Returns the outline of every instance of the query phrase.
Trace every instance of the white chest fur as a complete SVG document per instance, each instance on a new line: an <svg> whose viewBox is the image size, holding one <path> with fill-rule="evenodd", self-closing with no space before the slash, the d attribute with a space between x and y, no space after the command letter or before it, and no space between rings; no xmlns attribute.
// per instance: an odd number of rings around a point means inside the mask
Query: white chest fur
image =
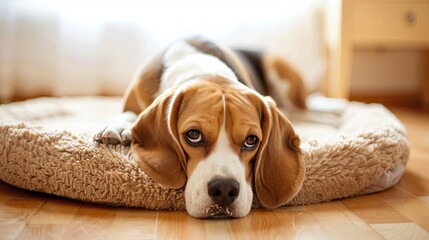
<svg viewBox="0 0 429 240"><path fill-rule="evenodd" d="M195 48L183 41L178 41L168 48L163 58L163 64L165 68L164 72L161 78L161 82L159 92L160 93L169 88L177 88L185 82L197 76L204 75L215 75L224 77L232 81L238 81L237 77L231 69L224 63L214 56L203 53L199 51Z"/></svg>

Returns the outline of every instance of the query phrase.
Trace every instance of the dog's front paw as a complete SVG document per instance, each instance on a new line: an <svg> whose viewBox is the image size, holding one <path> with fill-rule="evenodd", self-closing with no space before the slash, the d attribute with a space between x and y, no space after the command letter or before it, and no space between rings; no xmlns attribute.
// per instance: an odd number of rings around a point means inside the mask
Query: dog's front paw
<svg viewBox="0 0 429 240"><path fill-rule="evenodd" d="M121 144L125 146L129 146L131 142L132 138L131 137L131 124L127 123L123 123L119 124L111 124L101 129L95 134L93 138L96 142L108 145L110 144L112 145L116 145Z"/></svg>

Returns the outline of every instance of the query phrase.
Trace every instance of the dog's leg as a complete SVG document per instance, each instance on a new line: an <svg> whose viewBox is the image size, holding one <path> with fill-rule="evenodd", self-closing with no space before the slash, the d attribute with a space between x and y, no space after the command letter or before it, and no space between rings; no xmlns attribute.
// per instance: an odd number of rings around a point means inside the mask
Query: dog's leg
<svg viewBox="0 0 429 240"><path fill-rule="evenodd" d="M263 57L262 63L264 71L265 78L269 86L269 92L276 102L282 107L291 108L295 108L301 110L306 110L306 93L305 89L304 82L299 73L283 58L276 55L268 54Z"/></svg>
<svg viewBox="0 0 429 240"><path fill-rule="evenodd" d="M128 111L121 114L111 123L96 132L93 138L95 142L106 144L106 145L110 144L114 145L121 144L125 146L130 145L132 139L131 136L131 129L132 125L138 117L134 112Z"/></svg>
<svg viewBox="0 0 429 240"><path fill-rule="evenodd" d="M307 106L307 95L304 82L299 74L286 60L279 56L267 54L269 55L264 56L263 65L265 72L265 77L269 85L270 93L285 116L289 118L292 122L307 122L327 124L337 127L339 123L339 119L338 115L332 113L315 111Z"/></svg>
<svg viewBox="0 0 429 240"><path fill-rule="evenodd" d="M159 88L163 66L161 63L161 54L138 72L125 93L124 98L124 112L117 117L113 122L96 132L93 139L97 142L105 144L111 144L115 145L120 144L126 146L130 145L132 139L131 134L131 128L133 124L137 119L137 114L142 112L145 108L151 104L154 99Z"/></svg>

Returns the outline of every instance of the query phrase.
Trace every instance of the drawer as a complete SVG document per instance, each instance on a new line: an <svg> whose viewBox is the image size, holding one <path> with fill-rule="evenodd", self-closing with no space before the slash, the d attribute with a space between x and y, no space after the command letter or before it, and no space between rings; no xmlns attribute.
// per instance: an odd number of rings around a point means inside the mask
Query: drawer
<svg viewBox="0 0 429 240"><path fill-rule="evenodd" d="M351 12L352 28L352 40L356 43L369 44L367 43L376 44L411 44L409 43L427 45L429 44L429 3L416 3L362 2L355 2L352 6Z"/></svg>

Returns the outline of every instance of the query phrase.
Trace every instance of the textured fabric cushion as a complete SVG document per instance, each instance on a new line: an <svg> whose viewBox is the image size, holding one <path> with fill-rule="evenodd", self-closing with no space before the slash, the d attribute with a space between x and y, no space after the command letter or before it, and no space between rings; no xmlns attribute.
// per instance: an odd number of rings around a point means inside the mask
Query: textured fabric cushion
<svg viewBox="0 0 429 240"><path fill-rule="evenodd" d="M129 148L121 146L106 146L92 142L92 133L120 112L120 98L86 97L77 98L45 98L10 104L0 105L0 179L15 186L30 190L44 192L79 200L114 205L143 207L153 209L185 210L183 190L172 190L154 182L137 165L130 153ZM405 129L395 116L382 106L373 104L347 103L345 108L339 115L339 126L335 127L328 125L299 122L295 123L297 130L301 135L303 153L306 164L306 176L302 188L295 198L290 201L288 205L310 204L384 190L397 182L404 171L409 155L409 145ZM255 197L253 207L259 207L259 200Z"/></svg>

